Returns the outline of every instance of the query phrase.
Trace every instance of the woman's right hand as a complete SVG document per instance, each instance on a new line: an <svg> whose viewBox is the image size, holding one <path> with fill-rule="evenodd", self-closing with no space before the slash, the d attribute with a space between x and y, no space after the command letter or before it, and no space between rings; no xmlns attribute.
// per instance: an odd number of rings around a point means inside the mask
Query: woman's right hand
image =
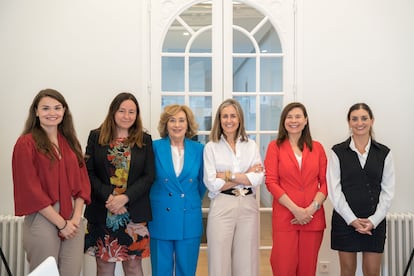
<svg viewBox="0 0 414 276"><path fill-rule="evenodd" d="M75 224L72 220L66 220L66 224L64 228L60 230L59 231L59 236L60 236L65 239L70 239L76 236L77 232L78 232L79 226Z"/></svg>
<svg viewBox="0 0 414 276"><path fill-rule="evenodd" d="M119 195L115 195L115 196L111 194L108 198L108 199L105 206L111 213L116 214L123 214L127 212L125 205L129 200L127 196L123 194Z"/></svg>
<svg viewBox="0 0 414 276"><path fill-rule="evenodd" d="M292 225L293 224L298 224L303 225L307 224L312 220L313 216L309 213L307 209L305 208L298 207L293 213L293 216L294 214L295 218L291 220Z"/></svg>
<svg viewBox="0 0 414 276"><path fill-rule="evenodd" d="M362 234L372 235L371 229L372 231L373 227L373 224L367 219L363 219L359 218L351 222L351 225L356 229L354 230Z"/></svg>

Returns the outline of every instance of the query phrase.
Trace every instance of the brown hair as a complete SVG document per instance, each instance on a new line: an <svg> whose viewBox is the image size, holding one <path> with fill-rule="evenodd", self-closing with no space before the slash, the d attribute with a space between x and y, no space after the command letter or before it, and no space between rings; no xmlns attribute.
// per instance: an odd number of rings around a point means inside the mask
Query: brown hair
<svg viewBox="0 0 414 276"><path fill-rule="evenodd" d="M285 127L285 121L289 112L293 109L295 108L299 108L301 109L303 113L305 118L307 119L307 123L302 131L301 136L298 141L298 145L297 145L302 152L305 144L312 152L312 139L310 131L308 115L305 107L302 103L296 102L292 102L285 106L282 112L279 124L279 128L277 140L277 144L278 146L284 142L288 137L288 133Z"/></svg>
<svg viewBox="0 0 414 276"><path fill-rule="evenodd" d="M44 129L41 127L39 118L36 114L39 103L44 97L49 97L58 101L64 107L64 114L62 120L58 126L58 132L62 134L77 157L80 168L83 164L83 154L80 143L77 137L74 127L72 115L68 105L63 95L56 90L52 89L44 89L37 94L33 100L29 110L29 114L24 127L22 134L23 135L31 133L36 145L37 150L43 153L52 160L56 160L54 152L54 148Z"/></svg>
<svg viewBox="0 0 414 276"><path fill-rule="evenodd" d="M143 147L143 140L144 132L141 118L139 105L137 100L133 94L126 92L122 92L117 95L113 100L110 105L107 115L104 121L99 128L100 129L99 144L103 145L107 145L115 139L116 139L116 130L115 113L119 110L120 106L124 101L129 100L133 101L136 105L137 113L135 121L133 125L129 128L128 133L127 142L131 145L135 144L139 147Z"/></svg>
<svg viewBox="0 0 414 276"><path fill-rule="evenodd" d="M195 119L194 115L192 111L188 106L184 105L172 104L173 105L169 105L164 108L164 112L160 115L160 121L159 119L158 129L159 133L162 138L166 137L168 134L167 125L170 118L170 117L175 115L181 111L182 111L186 114L187 122L187 128L186 132L185 137L190 138L194 137L197 133L198 129L198 124Z"/></svg>
<svg viewBox="0 0 414 276"><path fill-rule="evenodd" d="M365 103L357 103L353 105L352 105L349 110L347 114L347 118L348 122L350 121L351 117L351 113L356 110L362 109L366 111L367 111L368 114L371 120L374 119L373 113L370 107ZM369 131L369 134L372 138L374 135L374 131L373 133L372 125Z"/></svg>

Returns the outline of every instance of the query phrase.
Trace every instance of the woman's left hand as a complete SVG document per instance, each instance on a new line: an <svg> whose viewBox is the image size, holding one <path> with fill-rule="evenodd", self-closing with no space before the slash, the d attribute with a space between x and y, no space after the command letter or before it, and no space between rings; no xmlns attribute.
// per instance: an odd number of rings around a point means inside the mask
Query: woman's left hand
<svg viewBox="0 0 414 276"><path fill-rule="evenodd" d="M358 227L355 228L356 231L362 234L372 235L372 232L371 232L374 227L374 226L370 220L366 218L358 218L357 221Z"/></svg>
<svg viewBox="0 0 414 276"><path fill-rule="evenodd" d="M123 194L121 195L111 195L109 196L105 206L111 213L116 214L122 214L128 211L127 210L125 207L129 200L127 196Z"/></svg>
<svg viewBox="0 0 414 276"><path fill-rule="evenodd" d="M291 224L296 224L305 225L309 223L313 218L313 214L312 216L307 209L303 208L298 208L298 209L294 214L295 218L291 220Z"/></svg>

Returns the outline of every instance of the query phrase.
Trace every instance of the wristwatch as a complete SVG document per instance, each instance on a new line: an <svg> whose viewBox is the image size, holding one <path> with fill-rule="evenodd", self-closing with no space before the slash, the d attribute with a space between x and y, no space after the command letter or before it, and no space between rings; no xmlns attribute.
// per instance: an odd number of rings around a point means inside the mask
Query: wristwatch
<svg viewBox="0 0 414 276"><path fill-rule="evenodd" d="M233 172L231 175L231 179L232 181L236 179L236 176Z"/></svg>
<svg viewBox="0 0 414 276"><path fill-rule="evenodd" d="M321 206L318 201L314 200L313 203L314 208L317 210L319 210Z"/></svg>

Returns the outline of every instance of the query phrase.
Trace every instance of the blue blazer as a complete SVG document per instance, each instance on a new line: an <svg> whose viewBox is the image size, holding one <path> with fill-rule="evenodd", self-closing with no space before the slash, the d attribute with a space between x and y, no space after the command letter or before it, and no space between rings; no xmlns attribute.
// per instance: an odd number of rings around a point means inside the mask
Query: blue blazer
<svg viewBox="0 0 414 276"><path fill-rule="evenodd" d="M203 145L199 143L186 138L184 141L184 163L182 171L178 177L176 176L173 165L170 141L169 137L153 141L153 147L155 162L155 181L152 186L150 192L150 200L152 209L153 219L149 224L151 238L166 240L180 240L188 238L193 238L201 236L203 231L201 205L202 207L202 199L206 190L203 180Z"/></svg>

